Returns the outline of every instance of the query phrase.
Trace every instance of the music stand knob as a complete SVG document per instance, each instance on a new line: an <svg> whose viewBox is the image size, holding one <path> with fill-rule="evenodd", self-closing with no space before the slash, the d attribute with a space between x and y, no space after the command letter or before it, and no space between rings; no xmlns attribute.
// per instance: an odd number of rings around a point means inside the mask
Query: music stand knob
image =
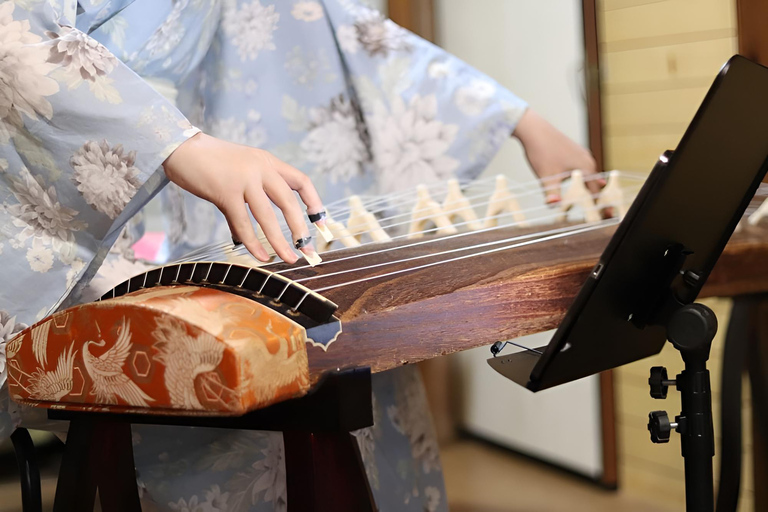
<svg viewBox="0 0 768 512"><path fill-rule="evenodd" d="M650 375L648 382L651 389L650 392L651 397L655 399L667 399L668 387L671 386L676 385L676 381L668 379L668 376L666 368L661 366L651 367Z"/></svg>
<svg viewBox="0 0 768 512"><path fill-rule="evenodd" d="M668 443L670 439L671 431L678 427L678 423L670 422L666 411L652 411L649 415L648 429L651 435L651 439L653 443Z"/></svg>

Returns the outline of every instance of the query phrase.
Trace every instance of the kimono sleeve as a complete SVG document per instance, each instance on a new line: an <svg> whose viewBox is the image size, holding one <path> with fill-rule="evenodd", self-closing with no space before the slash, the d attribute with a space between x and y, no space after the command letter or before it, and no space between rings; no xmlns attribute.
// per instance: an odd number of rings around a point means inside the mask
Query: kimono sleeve
<svg viewBox="0 0 768 512"><path fill-rule="evenodd" d="M455 176L466 179L473 179L484 169L503 142L509 138L527 108L526 103L492 79L434 45L400 27L376 11L360 5L354 0L326 0L326 9L342 60L348 72L351 88L360 103L371 140L373 155L383 190L390 190Z"/></svg>
<svg viewBox="0 0 768 512"><path fill-rule="evenodd" d="M52 7L54 2L26 2L28 10L13 2L0 2L0 192L0 309L19 322L30 324L50 312L95 272L124 223L166 183L161 163L185 140L197 132L179 111L99 43L74 27L75 23ZM64 14L75 12L75 1L65 1Z"/></svg>

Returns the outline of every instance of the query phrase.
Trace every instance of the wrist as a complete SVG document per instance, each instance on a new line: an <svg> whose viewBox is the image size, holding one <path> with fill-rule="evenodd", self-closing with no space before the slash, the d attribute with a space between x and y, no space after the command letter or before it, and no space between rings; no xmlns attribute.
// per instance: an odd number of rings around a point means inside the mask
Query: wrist
<svg viewBox="0 0 768 512"><path fill-rule="evenodd" d="M166 175L170 180L175 182L175 178L180 170L184 167L185 163L189 161L196 148L202 140L204 135L202 132L198 132L180 144L166 159L162 164L163 169Z"/></svg>
<svg viewBox="0 0 768 512"><path fill-rule="evenodd" d="M528 108L523 115L512 133L512 136L517 138L525 145L527 141L528 141L535 137L541 126L541 122L543 119L535 111L530 108Z"/></svg>

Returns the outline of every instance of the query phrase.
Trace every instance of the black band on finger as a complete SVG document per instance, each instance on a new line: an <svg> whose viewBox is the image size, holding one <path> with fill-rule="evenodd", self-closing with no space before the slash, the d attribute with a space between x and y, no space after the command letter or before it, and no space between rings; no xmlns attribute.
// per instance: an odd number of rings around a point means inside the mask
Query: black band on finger
<svg viewBox="0 0 768 512"><path fill-rule="evenodd" d="M243 244L242 242L238 240L233 236L232 238L232 242L234 245L234 247L237 247Z"/></svg>
<svg viewBox="0 0 768 512"><path fill-rule="evenodd" d="M308 214L308 217L311 223L315 223L326 218L327 214L325 210L324 210L314 214Z"/></svg>
<svg viewBox="0 0 768 512"><path fill-rule="evenodd" d="M300 238L296 240L294 244L296 249L300 249L306 246L311 243L312 239L312 236L308 236L306 237Z"/></svg>

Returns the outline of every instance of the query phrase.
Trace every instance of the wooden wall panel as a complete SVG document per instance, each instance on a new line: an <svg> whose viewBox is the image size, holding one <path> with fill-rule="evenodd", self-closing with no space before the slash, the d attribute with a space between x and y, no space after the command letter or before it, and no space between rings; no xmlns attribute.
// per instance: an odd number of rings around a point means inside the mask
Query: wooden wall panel
<svg viewBox="0 0 768 512"><path fill-rule="evenodd" d="M601 5L601 70L606 168L615 168L648 173L662 150L675 147L722 64L736 51L735 0L602 0Z"/></svg>

